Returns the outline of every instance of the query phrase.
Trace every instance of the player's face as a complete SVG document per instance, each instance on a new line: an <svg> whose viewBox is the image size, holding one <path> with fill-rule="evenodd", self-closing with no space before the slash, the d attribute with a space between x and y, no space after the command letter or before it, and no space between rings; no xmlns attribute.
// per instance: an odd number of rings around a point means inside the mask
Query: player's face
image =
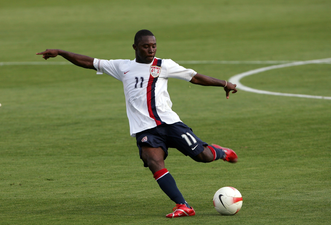
<svg viewBox="0 0 331 225"><path fill-rule="evenodd" d="M134 50L135 48L136 56L136 61L140 63L146 63L148 64L152 62L155 56L157 48L156 45L156 40L154 36L143 36L142 38L137 45L133 45Z"/></svg>

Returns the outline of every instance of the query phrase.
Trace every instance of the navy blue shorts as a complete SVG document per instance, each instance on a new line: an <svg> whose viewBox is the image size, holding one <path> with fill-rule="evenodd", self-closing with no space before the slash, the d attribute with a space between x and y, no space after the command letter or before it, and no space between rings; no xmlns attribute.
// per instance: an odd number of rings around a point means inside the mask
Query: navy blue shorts
<svg viewBox="0 0 331 225"><path fill-rule="evenodd" d="M193 158L199 154L204 150L204 146L207 146L208 144L204 142L195 135L190 127L181 122L178 122L174 124L164 124L148 130L146 130L136 134L137 145L139 149L140 156L141 158L141 153L142 149L141 146L147 145L154 148L160 147L164 150L165 154L165 159L168 155L168 148L176 148L185 155Z"/></svg>

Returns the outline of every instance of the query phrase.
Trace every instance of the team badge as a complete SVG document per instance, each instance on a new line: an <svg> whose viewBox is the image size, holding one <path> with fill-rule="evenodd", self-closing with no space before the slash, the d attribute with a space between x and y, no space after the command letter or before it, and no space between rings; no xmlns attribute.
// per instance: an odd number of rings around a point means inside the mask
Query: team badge
<svg viewBox="0 0 331 225"><path fill-rule="evenodd" d="M147 136L146 136L142 138L141 141L142 142L147 142L148 139Z"/></svg>
<svg viewBox="0 0 331 225"><path fill-rule="evenodd" d="M150 67L150 72L151 76L155 78L159 76L161 72L161 67L153 65Z"/></svg>

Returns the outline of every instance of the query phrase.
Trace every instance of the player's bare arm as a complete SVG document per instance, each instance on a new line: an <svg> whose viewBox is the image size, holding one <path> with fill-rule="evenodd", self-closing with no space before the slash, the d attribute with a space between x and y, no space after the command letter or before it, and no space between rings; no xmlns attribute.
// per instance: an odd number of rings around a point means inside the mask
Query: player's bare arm
<svg viewBox="0 0 331 225"><path fill-rule="evenodd" d="M237 92L236 85L237 84L233 84L224 80L220 80L216 78L211 77L197 73L191 80L190 82L194 84L206 86L219 86L224 87L224 89L226 93L226 97L228 100L229 96L229 93L232 91L233 94Z"/></svg>
<svg viewBox="0 0 331 225"><path fill-rule="evenodd" d="M59 55L66 59L72 63L78 66L85 68L91 69L95 69L93 65L93 62L94 58L87 56L74 53L58 49L48 49L42 52L36 53L38 55L43 55L43 57L45 60L56 57Z"/></svg>

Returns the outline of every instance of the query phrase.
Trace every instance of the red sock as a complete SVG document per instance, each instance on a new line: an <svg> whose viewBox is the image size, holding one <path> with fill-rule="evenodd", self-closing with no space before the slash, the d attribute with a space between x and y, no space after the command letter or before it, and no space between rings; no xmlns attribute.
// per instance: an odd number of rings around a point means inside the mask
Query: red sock
<svg viewBox="0 0 331 225"><path fill-rule="evenodd" d="M225 154L223 150L218 148L213 147L215 146L208 145L208 147L211 151L214 156L214 160L213 161L220 159L223 159L225 156Z"/></svg>

